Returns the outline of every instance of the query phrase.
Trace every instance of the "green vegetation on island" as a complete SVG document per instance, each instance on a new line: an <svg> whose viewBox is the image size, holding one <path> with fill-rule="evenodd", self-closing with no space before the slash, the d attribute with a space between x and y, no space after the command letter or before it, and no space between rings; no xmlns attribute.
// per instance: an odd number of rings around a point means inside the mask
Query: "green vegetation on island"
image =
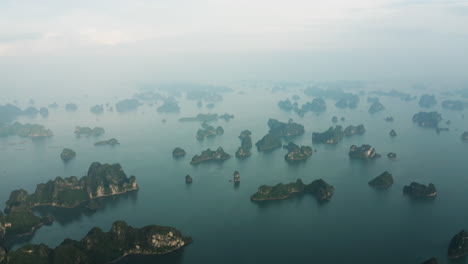
<svg viewBox="0 0 468 264"><path fill-rule="evenodd" d="M437 196L437 192L434 184L430 183L430 184L426 186L427 185L420 184L416 182L412 182L409 186L404 186L403 191L404 194L409 196L413 198L433 198Z"/></svg>
<svg viewBox="0 0 468 264"><path fill-rule="evenodd" d="M176 158L185 156L186 155L186 151L183 149L179 147L178 147L174 148L174 149L172 153L172 156Z"/></svg>
<svg viewBox="0 0 468 264"><path fill-rule="evenodd" d="M241 145L236 152L235 155L238 158L245 158L251 156L251 152L250 151L252 147L252 143L251 134L252 134L250 130L245 130L243 131L242 131L239 137L241 141Z"/></svg>
<svg viewBox="0 0 468 264"><path fill-rule="evenodd" d="M442 115L437 112L420 112L415 114L414 113L412 120L420 126L422 127L437 128L438 128L439 123L442 119Z"/></svg>
<svg viewBox="0 0 468 264"><path fill-rule="evenodd" d="M285 156L285 160L291 162L305 160L312 156L313 151L311 147L309 146L302 146L300 147L292 142L289 142L288 145L285 145L282 147L288 150L288 152Z"/></svg>
<svg viewBox="0 0 468 264"><path fill-rule="evenodd" d="M394 182L392 174L390 174L390 173L386 171L384 172L372 180L368 182L369 185L375 188L380 189L386 189L390 187L393 183Z"/></svg>
<svg viewBox="0 0 468 264"><path fill-rule="evenodd" d="M217 151L213 151L209 149L205 150L199 155L195 155L192 159L190 163L192 165L204 162L211 161L223 161L228 159L231 158L231 155L225 152L224 151L222 147L218 147Z"/></svg>
<svg viewBox="0 0 468 264"><path fill-rule="evenodd" d="M257 144L255 144L259 152L260 151L268 151L276 149L281 147L282 145L282 143L280 137L268 133L260 140L255 143Z"/></svg>
<svg viewBox="0 0 468 264"><path fill-rule="evenodd" d="M288 122L288 123L281 122L275 119L269 119L268 122L268 126L270 129L269 134L287 139L291 139L297 136L304 134L304 126L300 124L296 123L295 124L291 118Z"/></svg>
<svg viewBox="0 0 468 264"><path fill-rule="evenodd" d="M334 193L334 187L328 184L322 179L315 180L309 184L304 184L300 178L295 182L284 184L280 183L274 186L263 185L259 187L257 193L251 196L251 200L254 201L280 200L289 198L294 195L305 194L309 193L315 196L318 201L328 201Z"/></svg>
<svg viewBox="0 0 468 264"><path fill-rule="evenodd" d="M353 144L350 148L349 154L350 158L354 159L371 160L376 159L381 157L381 155L376 153L375 149L372 146L365 144L359 147Z"/></svg>
<svg viewBox="0 0 468 264"><path fill-rule="evenodd" d="M68 161L72 159L76 156L76 152L71 149L67 148L64 148L60 156L62 160L66 162L67 161Z"/></svg>
<svg viewBox="0 0 468 264"><path fill-rule="evenodd" d="M451 239L448 250L448 257L451 259L455 259L463 257L467 255L468 255L468 233L466 230L462 230L459 232Z"/></svg>

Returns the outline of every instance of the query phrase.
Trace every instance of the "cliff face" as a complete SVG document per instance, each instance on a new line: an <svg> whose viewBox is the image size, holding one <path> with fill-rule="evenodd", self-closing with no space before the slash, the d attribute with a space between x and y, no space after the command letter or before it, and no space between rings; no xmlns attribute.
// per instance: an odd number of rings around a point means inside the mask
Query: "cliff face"
<svg viewBox="0 0 468 264"><path fill-rule="evenodd" d="M152 255L158 255L165 254L183 247L192 241L190 237L184 237L181 232L171 227L153 225L140 228L134 228L121 221L116 221L109 232L105 232L95 226L81 241L77 241L69 239L64 240L57 248L51 249L44 245L28 245L17 250L8 252L9 263L42 263L47 264L51 263L58 264L73 263L90 264L107 263L116 261L127 255L135 255L139 254Z"/></svg>
<svg viewBox="0 0 468 264"><path fill-rule="evenodd" d="M64 179L59 177L44 184L37 185L36 191L30 195L24 190L16 190L11 193L10 198L7 202L7 211L15 206L22 205L33 207L43 205L49 205L59 207L74 207L82 203L98 197L108 196L125 193L131 191L138 190L135 176L127 177L120 164L102 164L98 162L94 162L90 167L87 175L79 179L73 176Z"/></svg>

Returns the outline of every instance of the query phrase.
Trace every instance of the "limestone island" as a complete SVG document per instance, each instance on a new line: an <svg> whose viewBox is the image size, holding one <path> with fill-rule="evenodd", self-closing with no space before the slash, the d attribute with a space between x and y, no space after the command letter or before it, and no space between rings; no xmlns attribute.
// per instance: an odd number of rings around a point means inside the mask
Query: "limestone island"
<svg viewBox="0 0 468 264"><path fill-rule="evenodd" d="M100 114L104 112L104 107L101 103L101 105L96 105L90 108L90 111L95 114Z"/></svg>
<svg viewBox="0 0 468 264"><path fill-rule="evenodd" d="M260 151L268 151L276 149L281 147L282 145L281 139L278 137L269 133L268 133L260 140L255 143L257 144L255 144L259 152Z"/></svg>
<svg viewBox="0 0 468 264"><path fill-rule="evenodd" d="M32 235L35 231L37 229L43 225L47 225L51 224L55 220L51 217L41 217L34 215L31 209L26 206L17 206L7 211L7 216L0 210L0 247L4 241L20 237Z"/></svg>
<svg viewBox="0 0 468 264"><path fill-rule="evenodd" d="M344 137L344 133L342 127L343 126L338 125L334 127L336 128L331 127L326 131L321 133L315 132L312 133L312 142L314 143L329 144L335 144L339 142Z"/></svg>
<svg viewBox="0 0 468 264"><path fill-rule="evenodd" d="M140 228L135 228L122 221L115 221L108 233L97 227L92 228L81 241L66 239L59 245L54 250L43 244L38 245L30 244L22 247L18 249L9 251L6 258L10 264L23 263L59 264L74 263L87 264L110 263L115 263L127 256L132 255L162 255L182 248L192 242L191 237L186 237L178 230L174 228L165 226L151 225Z"/></svg>
<svg viewBox="0 0 468 264"><path fill-rule="evenodd" d="M179 147L178 147L174 148L174 149L172 153L172 156L176 158L183 157L186 155L186 151L183 149Z"/></svg>
<svg viewBox="0 0 468 264"><path fill-rule="evenodd" d="M49 112L48 108L44 107L40 107L39 112L39 114L43 117L48 117L49 113Z"/></svg>
<svg viewBox="0 0 468 264"><path fill-rule="evenodd" d="M379 189L386 189L390 187L393 183L394 182L392 174L388 173L390 172L385 171L380 175L368 182L369 186Z"/></svg>
<svg viewBox="0 0 468 264"><path fill-rule="evenodd" d="M369 160L373 160L381 157L381 155L376 153L375 149L372 146L365 144L360 147L353 145L350 148L349 154L350 158L355 159Z"/></svg>
<svg viewBox="0 0 468 264"><path fill-rule="evenodd" d="M423 262L422 264L438 264L438 262L436 258L434 257L431 258Z"/></svg>
<svg viewBox="0 0 468 264"><path fill-rule="evenodd" d="M237 171L235 171L233 175L233 180L235 184L239 184L240 182L240 173Z"/></svg>
<svg viewBox="0 0 468 264"><path fill-rule="evenodd" d="M94 143L94 146L99 146L108 145L113 146L118 145L120 144L118 140L114 138L111 138L111 139L100 141Z"/></svg>
<svg viewBox="0 0 468 264"><path fill-rule="evenodd" d="M442 107L446 109L457 111L463 111L465 106L465 103L461 101L457 100L446 100L442 102Z"/></svg>
<svg viewBox="0 0 468 264"><path fill-rule="evenodd" d="M101 127L96 127L92 129L89 127L83 127L77 126L75 129L74 133L78 136L85 135L86 137L93 136L99 136L105 133L105 130Z"/></svg>
<svg viewBox="0 0 468 264"><path fill-rule="evenodd" d="M164 101L164 104L157 108L157 111L163 113L178 113L180 112L180 108L178 102L173 98L169 98Z"/></svg>
<svg viewBox="0 0 468 264"><path fill-rule="evenodd" d="M461 136L462 140L463 140L467 141L468 139L468 131L464 131L466 132L463 132Z"/></svg>
<svg viewBox="0 0 468 264"><path fill-rule="evenodd" d="M379 102L381 101L377 101L373 103L372 104L369 109L370 110L368 110L370 114L373 114L384 110L386 108Z"/></svg>
<svg viewBox="0 0 468 264"><path fill-rule="evenodd" d="M419 104L420 107L428 108L432 106L437 104L437 102L435 97L436 96L432 95L425 94L421 96L418 104Z"/></svg>
<svg viewBox="0 0 468 264"><path fill-rule="evenodd" d="M437 112L420 112L413 115L413 116L412 120L420 126L423 127L434 128L438 128L438 124L442 119L442 115Z"/></svg>
<svg viewBox="0 0 468 264"><path fill-rule="evenodd" d="M72 159L76 156L76 152L71 149L67 148L64 148L60 156L62 160L66 162Z"/></svg>
<svg viewBox="0 0 468 264"><path fill-rule="evenodd" d="M393 122L394 120L394 118L390 116L391 117L386 117L384 120L387 122Z"/></svg>
<svg viewBox="0 0 468 264"><path fill-rule="evenodd" d="M90 165L87 175L80 178L73 176L66 178L57 177L55 180L51 180L46 183L38 184L34 193L30 194L26 191L22 189L14 191L10 194L10 198L6 203L6 207L5 211L7 212L19 206L25 206L32 209L39 206L49 206L67 208L72 208L96 198L101 197L116 195L138 190L138 187L135 176L127 177L120 164L103 164L95 162Z"/></svg>
<svg viewBox="0 0 468 264"><path fill-rule="evenodd" d="M360 124L362 125L355 126L351 125L345 128L344 130L344 134L345 136L360 135L364 134L366 130L365 129L364 125Z"/></svg>
<svg viewBox="0 0 468 264"><path fill-rule="evenodd" d="M219 126L215 128L212 126L206 125L206 123L205 123L201 126L203 126L203 129L198 129L196 136L196 137L198 140L202 140L206 137L213 137L215 136L224 134L224 129L220 126Z"/></svg>
<svg viewBox="0 0 468 264"><path fill-rule="evenodd" d="M223 161L228 159L232 156L225 152L224 151L222 147L217 147L219 148L215 151L210 150L209 148L201 153L200 155L195 155L192 159L190 163L192 165L204 162L211 161Z"/></svg>
<svg viewBox="0 0 468 264"><path fill-rule="evenodd" d="M118 112L124 112L133 111L137 109L138 107L142 105L142 104L139 100L135 99L125 99L123 100L118 102L115 107Z"/></svg>
<svg viewBox="0 0 468 264"><path fill-rule="evenodd" d="M252 147L252 143L251 134L252 134L250 130L245 130L243 131L242 131L239 137L239 138L241 141L241 145L236 152L235 155L238 158L246 158L252 155L250 151Z"/></svg>
<svg viewBox="0 0 468 264"><path fill-rule="evenodd" d="M280 200L289 198L294 195L305 194L309 193L315 196L318 201L328 201L334 193L334 187L328 184L322 179L315 180L311 183L307 185L303 183L301 179L299 179L294 183L284 184L280 183L274 186L263 185L259 187L257 193L251 196L251 200L255 201Z"/></svg>
<svg viewBox="0 0 468 264"><path fill-rule="evenodd" d="M304 126L296 123L295 124L291 118L288 122L288 123L281 122L275 119L269 119L268 122L268 126L270 129L269 133L275 136L280 137L287 139L290 139L300 135L304 134Z"/></svg>
<svg viewBox="0 0 468 264"><path fill-rule="evenodd" d="M468 255L468 233L466 230L462 230L458 233L451 239L448 250L448 257L451 259L461 258L462 257Z"/></svg>
<svg viewBox="0 0 468 264"><path fill-rule="evenodd" d="M78 106L76 104L72 103L67 103L65 107L66 111L73 112L77 110L78 110Z"/></svg>
<svg viewBox="0 0 468 264"><path fill-rule="evenodd" d="M411 196L413 198L433 198L437 196L437 192L435 186L431 182L428 186L414 182L413 182L408 186L404 186L403 190L403 194Z"/></svg>
<svg viewBox="0 0 468 264"><path fill-rule="evenodd" d="M391 137L396 137L397 135L396 131L393 129L392 129L389 134Z"/></svg>
<svg viewBox="0 0 468 264"><path fill-rule="evenodd" d="M221 115L215 114L203 114L201 113L194 117L184 117L179 119L180 122L195 122L193 121L200 122L207 122L216 121L220 119L225 119L223 120L228 121L233 118L234 118L234 115L225 113L226 114Z"/></svg>
<svg viewBox="0 0 468 264"><path fill-rule="evenodd" d="M309 146L302 146L300 147L292 142L289 142L288 145L285 145L282 147L288 150L288 154L285 155L285 160L289 162L299 161L306 160L310 157L312 156L313 151L311 147Z"/></svg>
<svg viewBox="0 0 468 264"><path fill-rule="evenodd" d="M42 138L54 136L51 130L45 128L44 126L36 124L22 124L18 122L16 122L10 125L4 124L0 124L0 137L5 136L11 136L16 135L20 137L37 138Z"/></svg>
<svg viewBox="0 0 468 264"><path fill-rule="evenodd" d="M193 182L193 178L189 175L187 175L186 174L185 179L186 184L191 184Z"/></svg>
<svg viewBox="0 0 468 264"><path fill-rule="evenodd" d="M397 158L397 154L393 152L389 152L387 155L388 159L392 160L396 160Z"/></svg>

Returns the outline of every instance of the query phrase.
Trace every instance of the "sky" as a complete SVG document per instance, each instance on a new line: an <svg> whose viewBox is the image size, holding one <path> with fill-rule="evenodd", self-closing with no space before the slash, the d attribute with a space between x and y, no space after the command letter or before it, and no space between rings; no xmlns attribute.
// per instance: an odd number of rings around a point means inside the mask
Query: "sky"
<svg viewBox="0 0 468 264"><path fill-rule="evenodd" d="M75 1L53 0L0 0L0 84L4 87L42 86L82 85L120 83L128 84L143 80L183 80L216 81L250 79L295 80L328 80L339 79L362 80L387 80L402 79L414 81L447 80L465 81L468 62L468 1L416 0L407 1L393 0L288 0L136 0L132 1L114 0L85 0Z"/></svg>

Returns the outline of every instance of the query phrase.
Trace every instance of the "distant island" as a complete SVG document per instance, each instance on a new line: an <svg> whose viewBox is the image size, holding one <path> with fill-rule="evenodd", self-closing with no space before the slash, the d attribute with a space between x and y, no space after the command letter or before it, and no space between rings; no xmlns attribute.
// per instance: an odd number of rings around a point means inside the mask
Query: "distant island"
<svg viewBox="0 0 468 264"><path fill-rule="evenodd" d="M182 157L186 155L186 151L183 149L179 147L178 147L174 148L174 149L172 153L172 156L176 158Z"/></svg>
<svg viewBox="0 0 468 264"><path fill-rule="evenodd" d="M263 185L259 187L257 193L251 196L251 200L254 201L280 200L289 198L294 195L310 193L316 197L318 201L328 201L334 193L334 187L328 184L322 179L315 180L309 184L304 184L300 178L294 183L284 184L280 183L274 186Z"/></svg>
<svg viewBox="0 0 468 264"><path fill-rule="evenodd" d="M101 127L89 128L91 127L84 127L76 126L74 133L78 136L84 135L88 137L91 136L99 136L105 133L105 130Z"/></svg>
<svg viewBox="0 0 468 264"><path fill-rule="evenodd" d="M467 255L468 255L468 233L466 230L462 230L458 233L451 239L448 250L448 256L450 259L454 259L463 257Z"/></svg>
<svg viewBox="0 0 468 264"><path fill-rule="evenodd" d="M419 104L420 107L429 108L432 106L437 104L437 102L435 97L436 96L432 95L425 94L421 96L418 104Z"/></svg>
<svg viewBox="0 0 468 264"><path fill-rule="evenodd" d="M420 112L415 114L414 113L412 120L420 126L422 127L437 128L438 128L439 123L442 119L442 115L437 112Z"/></svg>
<svg viewBox="0 0 468 264"><path fill-rule="evenodd" d="M225 119L223 120L228 121L235 117L233 116L235 115L228 114L226 113L222 115L214 114L203 114L201 113L194 117L184 117L179 119L180 122L195 122L193 121L202 122L207 122L216 121L220 119Z"/></svg>
<svg viewBox="0 0 468 264"><path fill-rule="evenodd" d="M260 151L268 151L276 149L281 147L282 145L281 139L277 136L268 133L260 140L255 143L257 144L255 144L259 152Z"/></svg>
<svg viewBox="0 0 468 264"><path fill-rule="evenodd" d="M373 103L372 104L369 109L368 111L370 114L374 114L381 111L385 110L385 107L379 102L381 101L377 101Z"/></svg>
<svg viewBox="0 0 468 264"><path fill-rule="evenodd" d="M228 159L232 156L225 152L224 151L222 147L217 147L219 148L215 151L208 149L204 151L199 155L195 155L192 159L190 163L192 165L204 162L211 161L223 161Z"/></svg>
<svg viewBox="0 0 468 264"><path fill-rule="evenodd" d="M396 131L393 129L392 129L389 134L391 137L396 137L397 135Z"/></svg>
<svg viewBox="0 0 468 264"><path fill-rule="evenodd" d="M396 160L397 158L397 154L393 152L389 152L387 155L388 159L392 160Z"/></svg>
<svg viewBox="0 0 468 264"><path fill-rule="evenodd" d="M466 132L463 132L461 136L462 140L463 140L467 141L468 139L468 131L464 131Z"/></svg>
<svg viewBox="0 0 468 264"><path fill-rule="evenodd" d="M299 161L306 160L311 156L312 156L313 151L311 147L309 146L302 146L300 147L292 142L290 142L282 147L288 150L288 154L285 155L285 160L289 162Z"/></svg>
<svg viewBox="0 0 468 264"><path fill-rule="evenodd" d="M313 132L312 135L312 142L314 143L331 144L335 144L341 141L341 140L344 136L344 132L342 126L338 125L334 127L336 128L331 127L327 130L326 131L321 133L317 132Z"/></svg>
<svg viewBox="0 0 468 264"><path fill-rule="evenodd" d="M78 106L76 104L72 103L67 103L65 107L66 111L73 112L77 110L78 110Z"/></svg>
<svg viewBox="0 0 468 264"><path fill-rule="evenodd" d="M172 97L165 100L164 101L163 105L157 108L158 113L159 112L166 113L179 113L180 111L180 107L177 101Z"/></svg>
<svg viewBox="0 0 468 264"><path fill-rule="evenodd" d="M365 144L360 147L353 145L350 148L349 154L350 158L355 159L371 160L376 159L381 157L381 155L377 153L376 153L375 149L372 146Z"/></svg>
<svg viewBox="0 0 468 264"><path fill-rule="evenodd" d="M203 129L198 129L196 136L196 137L198 140L202 140L206 137L213 137L217 135L221 135L224 134L224 129L220 126L219 126L215 128L212 126L208 125L205 123L203 123L202 126Z"/></svg>
<svg viewBox="0 0 468 264"><path fill-rule="evenodd" d="M140 228L135 228L122 221L115 221L108 232L105 232L99 228L95 227L89 231L87 235L80 241L70 239L66 239L59 245L54 250L43 244L38 245L30 244L22 247L18 249L9 251L5 257L11 264L20 263L62 264L75 263L91 264L116 262L126 256L131 255L162 255L179 249L187 245L192 242L191 237L186 237L178 230L174 228L165 226L151 225Z"/></svg>
<svg viewBox="0 0 468 264"><path fill-rule="evenodd" d="M111 139L95 142L94 145L97 146L108 145L113 146L118 145L120 144L118 140L114 138L111 138Z"/></svg>
<svg viewBox="0 0 468 264"><path fill-rule="evenodd" d="M119 101L116 105L116 110L119 112L126 112L135 110L141 105L142 105L139 100L135 99L126 99Z"/></svg>
<svg viewBox="0 0 468 264"><path fill-rule="evenodd" d="M242 131L239 137L239 138L241 141L241 145L236 152L235 155L238 158L245 158L251 156L251 152L250 151L252 147L252 143L251 134L252 134L250 130L246 130Z"/></svg>
<svg viewBox="0 0 468 264"><path fill-rule="evenodd" d="M390 174L390 173L386 171L384 172L372 180L368 182L369 186L379 189L386 189L390 187L393 183L394 182L392 174Z"/></svg>
<svg viewBox="0 0 468 264"><path fill-rule="evenodd" d="M0 137L5 136L11 136L15 135L20 137L39 138L51 137L53 134L51 130L45 128L44 126L36 124L22 124L18 122L14 123L10 125L6 124L0 124Z"/></svg>
<svg viewBox="0 0 468 264"><path fill-rule="evenodd" d="M291 139L297 136L304 134L304 126L296 123L295 124L291 118L288 122L288 123L281 122L275 119L269 119L268 122L268 126L270 129L269 134L273 135L277 137L281 137L287 139Z"/></svg>
<svg viewBox="0 0 468 264"><path fill-rule="evenodd" d="M38 184L34 193L30 194L26 191L22 189L11 192L5 211L7 212L18 206L25 206L31 208L39 206L48 206L68 208L72 208L96 198L121 194L132 191L138 190L135 176L127 177L120 164L103 164L95 162L90 165L87 175L80 178L74 176L66 178L57 177L55 180L51 180L46 183Z"/></svg>
<svg viewBox="0 0 468 264"><path fill-rule="evenodd" d="M66 162L72 159L76 156L76 152L71 149L67 148L64 148L60 156L62 160Z"/></svg>
<svg viewBox="0 0 468 264"><path fill-rule="evenodd" d="M413 198L433 198L437 196L437 192L435 186L431 183L427 186L416 182L412 182L409 186L404 186L403 191L403 193Z"/></svg>
<svg viewBox="0 0 468 264"><path fill-rule="evenodd" d="M442 107L446 109L457 111L462 111L465 109L465 105L467 105L467 104L459 100L445 100L443 101L442 102Z"/></svg>
<svg viewBox="0 0 468 264"><path fill-rule="evenodd" d="M100 105L96 105L90 108L90 111L95 114L100 114L104 112L104 108L102 104Z"/></svg>

